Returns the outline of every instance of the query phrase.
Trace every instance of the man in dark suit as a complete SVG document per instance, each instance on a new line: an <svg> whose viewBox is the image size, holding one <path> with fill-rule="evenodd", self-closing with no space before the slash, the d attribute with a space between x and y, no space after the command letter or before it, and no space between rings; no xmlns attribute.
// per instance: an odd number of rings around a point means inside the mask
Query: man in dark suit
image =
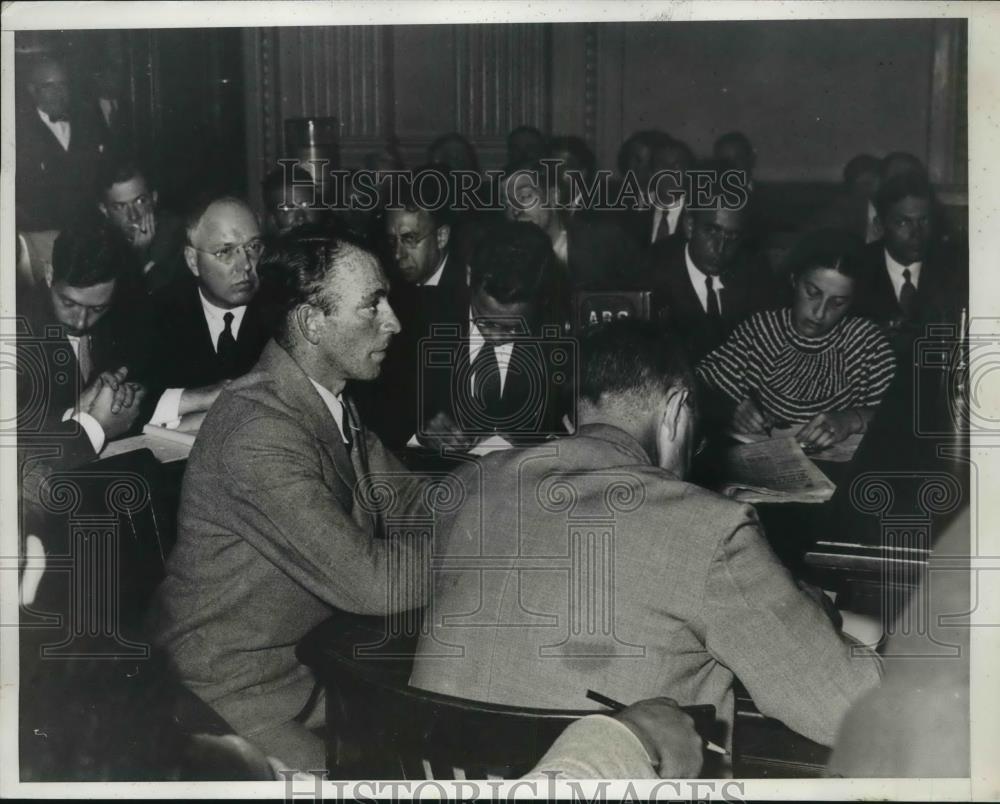
<svg viewBox="0 0 1000 804"><path fill-rule="evenodd" d="M418 430L420 405L419 392L421 380L420 341L432 335L436 324L459 321L468 309L468 266L451 250L452 217L446 207L427 209L413 193L405 192L397 208L385 212L385 250L392 280L390 302L401 323L403 332L392 341L380 376L375 382L363 384L357 391L358 404L364 418L387 445L393 448L403 447Z"/></svg>
<svg viewBox="0 0 1000 804"><path fill-rule="evenodd" d="M677 336L693 364L724 341L735 327L752 313L780 304L782 291L768 267L742 246L747 233L748 213L745 203L728 208L723 204L720 186L717 182L712 184L699 207L689 202L682 221L684 240L671 239L651 246L645 257L644 285L653 291L654 316L671 332Z"/></svg>
<svg viewBox="0 0 1000 804"><path fill-rule="evenodd" d="M361 426L344 384L375 379L399 324L387 300L388 283L374 255L345 239L300 237L294 233L269 251L263 266L267 293L280 313L274 340L269 341L255 369L255 380L223 393L206 417L188 461L180 503L178 537L154 611L152 623L157 642L165 647L185 684L215 708L240 733L291 767L305 771L325 768L324 744L315 731L326 719L322 698L311 696L315 684L311 671L296 661L295 643L337 608L363 614L382 614L421 606L427 601L423 574L425 539L386 535L362 485L371 476L394 487L393 497L422 505L413 480L374 435Z"/></svg>
<svg viewBox="0 0 1000 804"><path fill-rule="evenodd" d="M129 268L128 247L116 231L106 226L64 231L55 242L52 265L47 269L45 285L20 301L17 312L23 323L17 341L18 446L21 457L20 485L24 501L37 502L40 483L55 469L73 469L97 457L108 440L126 433L136 420L144 390L125 378L138 360L136 345L141 342L121 307L117 291L120 278Z"/></svg>
<svg viewBox="0 0 1000 804"><path fill-rule="evenodd" d="M638 274L639 262L638 249L623 231L604 217L588 210L562 208L560 204L557 172L537 163L520 167L508 176L502 189L506 219L513 221L524 221L534 224L548 236L556 259L556 273L563 287L556 292L566 296L559 303L568 303L568 294L575 290L615 290L632 287Z"/></svg>
<svg viewBox="0 0 1000 804"><path fill-rule="evenodd" d="M683 233L680 221L684 206L685 173L695 164L694 154L685 143L671 138L659 143L653 152L653 173L650 179L649 202L639 208L616 211L612 217L632 239L640 250L644 250L652 244L673 238L682 239Z"/></svg>
<svg viewBox="0 0 1000 804"><path fill-rule="evenodd" d="M132 248L137 268L141 270L141 282L146 292L152 294L168 286L188 273L184 257L185 235L183 220L158 206L158 193L150 184L147 170L130 156L116 153L107 156L101 163L98 179L98 208L103 216L125 236Z"/></svg>
<svg viewBox="0 0 1000 804"><path fill-rule="evenodd" d="M859 154L851 159L843 169L843 186L829 205L818 214L809 227L814 229L833 228L851 232L864 239L864 243L871 243L879 237L875 220L876 214L873 202L881 180L882 161L869 154Z"/></svg>
<svg viewBox="0 0 1000 804"><path fill-rule="evenodd" d="M904 348L926 324L955 322L962 307L968 307L968 285L967 262L956 249L949 249L936 239L933 190L925 177L916 172L904 172L886 180L880 188L875 199L878 226L882 234L881 239L867 246L865 252L866 276L856 295L855 312L886 326L894 333L897 347Z"/></svg>
<svg viewBox="0 0 1000 804"><path fill-rule="evenodd" d="M259 286L257 263L263 249L257 218L245 202L236 198L222 196L198 207L188 219L184 257L190 273L153 298L152 344L142 379L150 385L151 404L147 408L152 423L168 426L187 415L205 412L231 380L248 372L256 362L269 336L266 313L255 299Z"/></svg>
<svg viewBox="0 0 1000 804"><path fill-rule="evenodd" d="M91 202L98 159L106 147L91 115L72 105L66 71L60 63L51 57L46 56L38 59L29 69L27 87L30 104L18 113L16 132L16 198L17 228L22 231L62 230Z"/></svg>
<svg viewBox="0 0 1000 804"><path fill-rule="evenodd" d="M422 383L419 442L435 448L446 446L467 448L494 433L513 443L542 440L554 433L564 432L563 415L573 417L570 395L574 372L572 355L558 338L559 325L546 320L552 283L552 252L547 236L536 226L523 222L507 222L493 229L476 248L470 268L470 294L458 320L441 320L420 351Z"/></svg>

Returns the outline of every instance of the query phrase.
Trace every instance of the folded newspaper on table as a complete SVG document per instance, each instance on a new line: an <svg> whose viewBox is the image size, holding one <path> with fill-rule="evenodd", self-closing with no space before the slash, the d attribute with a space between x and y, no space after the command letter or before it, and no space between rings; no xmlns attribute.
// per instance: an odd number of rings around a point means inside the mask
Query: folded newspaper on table
<svg viewBox="0 0 1000 804"><path fill-rule="evenodd" d="M160 463L168 463L187 459L195 440L196 433L169 429L156 425L148 424L143 427L143 434L110 442L100 454L101 459L141 449L149 449Z"/></svg>
<svg viewBox="0 0 1000 804"><path fill-rule="evenodd" d="M837 487L812 462L793 437L786 437L735 446L726 451L723 457L722 475L724 479L717 490L721 493L740 501L749 503L768 502L776 503L787 502L817 503L827 501L834 493Z"/></svg>
<svg viewBox="0 0 1000 804"><path fill-rule="evenodd" d="M807 456L813 460L836 462L847 462L851 460L863 437L862 432L850 435L841 441L821 450L806 452ZM731 437L743 443L754 443L773 439L793 437L802 429L802 425L792 425L787 427L773 429L769 435L761 433L756 434L730 433Z"/></svg>

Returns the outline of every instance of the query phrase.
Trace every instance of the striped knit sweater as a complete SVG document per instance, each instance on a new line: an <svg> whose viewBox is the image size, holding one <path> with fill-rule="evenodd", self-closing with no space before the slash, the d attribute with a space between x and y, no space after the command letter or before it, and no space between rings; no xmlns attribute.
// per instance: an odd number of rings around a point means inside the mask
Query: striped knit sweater
<svg viewBox="0 0 1000 804"><path fill-rule="evenodd" d="M736 404L753 394L760 408L776 422L805 423L819 413L878 406L893 378L895 362L888 342L874 323L864 318L845 317L831 331L820 337L804 337L794 329L790 308L757 313L738 326L726 342L703 359L696 370L701 381L712 391L719 391Z"/></svg>

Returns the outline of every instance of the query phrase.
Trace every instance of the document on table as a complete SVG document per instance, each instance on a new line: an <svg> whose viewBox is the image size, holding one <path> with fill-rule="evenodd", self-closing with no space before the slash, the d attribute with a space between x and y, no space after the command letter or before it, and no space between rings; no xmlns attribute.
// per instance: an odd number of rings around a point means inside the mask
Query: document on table
<svg viewBox="0 0 1000 804"><path fill-rule="evenodd" d="M837 488L810 460L793 437L777 438L732 447L724 453L721 477L725 478L717 490L721 493L743 502L793 502L816 503L829 500Z"/></svg>
<svg viewBox="0 0 1000 804"><path fill-rule="evenodd" d="M513 445L503 437L498 435L492 435L479 442L475 446L468 450L468 454L479 456L486 455L494 451L512 448ZM419 448L421 445L415 434L413 435L405 447Z"/></svg>
<svg viewBox="0 0 1000 804"><path fill-rule="evenodd" d="M847 462L851 460L863 437L863 433L852 434L842 441L815 452L807 452L806 455L813 460L836 462ZM762 433L751 434L739 433L729 433L731 437L745 444L783 438L794 438L801 429L803 425L792 425L787 427L773 429L770 435Z"/></svg>
<svg viewBox="0 0 1000 804"><path fill-rule="evenodd" d="M187 459L195 440L195 433L170 430L160 426L147 424L143 428L143 434L110 442L101 453L100 459L108 458L142 449L149 449L160 463L168 463Z"/></svg>

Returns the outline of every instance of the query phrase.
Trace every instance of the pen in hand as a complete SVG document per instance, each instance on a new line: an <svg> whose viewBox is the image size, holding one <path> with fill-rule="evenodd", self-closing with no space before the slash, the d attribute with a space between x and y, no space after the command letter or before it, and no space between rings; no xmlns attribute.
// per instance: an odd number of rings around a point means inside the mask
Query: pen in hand
<svg viewBox="0 0 1000 804"><path fill-rule="evenodd" d="M587 690L586 697L615 711L621 711L627 708L625 704L592 690ZM705 748L717 754L728 755L728 752L720 746L708 740L704 740Z"/></svg>

